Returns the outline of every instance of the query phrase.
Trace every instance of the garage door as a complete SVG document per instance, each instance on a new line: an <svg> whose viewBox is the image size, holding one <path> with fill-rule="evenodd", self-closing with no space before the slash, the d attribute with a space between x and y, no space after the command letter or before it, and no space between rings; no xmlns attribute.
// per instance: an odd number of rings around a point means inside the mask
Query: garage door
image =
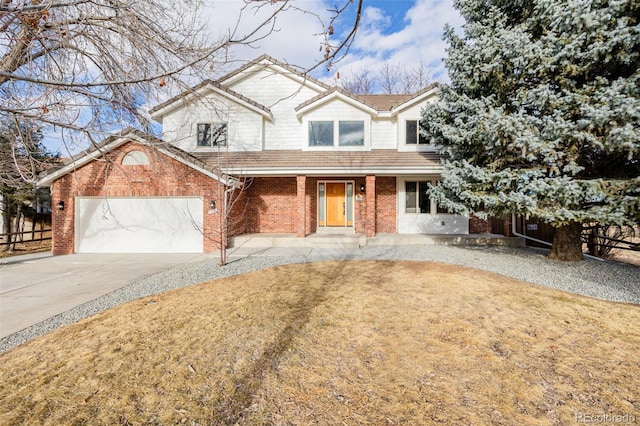
<svg viewBox="0 0 640 426"><path fill-rule="evenodd" d="M193 197L151 198L109 198L77 197L75 202L76 244L75 251L79 253L199 253L203 252L203 202L201 198Z"/></svg>

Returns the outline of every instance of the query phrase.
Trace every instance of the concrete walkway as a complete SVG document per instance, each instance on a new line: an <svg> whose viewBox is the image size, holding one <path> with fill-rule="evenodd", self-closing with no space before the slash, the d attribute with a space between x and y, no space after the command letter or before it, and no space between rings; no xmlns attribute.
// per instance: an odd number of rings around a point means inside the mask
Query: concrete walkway
<svg viewBox="0 0 640 426"><path fill-rule="evenodd" d="M0 338L4 337L45 320L79 305L123 287L133 282L183 263L200 260L206 255L200 254L77 254L62 256L53 256L48 253L34 254L0 259Z"/></svg>

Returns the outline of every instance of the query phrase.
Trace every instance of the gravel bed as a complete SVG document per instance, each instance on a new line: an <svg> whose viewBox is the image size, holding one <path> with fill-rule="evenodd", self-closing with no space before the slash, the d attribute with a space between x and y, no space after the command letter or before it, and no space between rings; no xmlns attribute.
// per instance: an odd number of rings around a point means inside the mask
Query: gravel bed
<svg viewBox="0 0 640 426"><path fill-rule="evenodd" d="M246 273L279 265L320 261L334 259L414 260L437 261L485 270L532 283L604 300L640 304L640 267L615 262L590 259L580 262L559 262L548 260L545 256L547 251L538 249L502 247L461 247L434 245L410 246L368 246L358 250L313 250L310 256L301 251L293 255L281 256L256 255L238 258L231 256L227 265L219 268L215 258L180 265L141 280L1 339L0 344L0 353L55 329L132 300L218 278Z"/></svg>

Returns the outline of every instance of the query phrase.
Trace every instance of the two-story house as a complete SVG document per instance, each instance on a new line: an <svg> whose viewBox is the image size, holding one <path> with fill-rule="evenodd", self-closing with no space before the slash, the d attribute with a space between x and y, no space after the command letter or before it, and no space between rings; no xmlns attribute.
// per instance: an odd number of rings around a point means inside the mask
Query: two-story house
<svg viewBox="0 0 640 426"><path fill-rule="evenodd" d="M351 232L369 237L382 233L464 234L482 232L486 223L444 211L427 195L427 187L437 181L442 167L434 145L419 134L421 110L427 103L437 101L437 85L431 85L414 94L357 96L329 86L265 55L215 81L206 81L150 110L152 118L162 124L162 139L131 129L105 139L99 146L82 153L40 179L39 185L51 187L53 209L53 253L58 254L77 252L210 252L216 250L221 240L239 233L268 233L291 234L302 237L328 230ZM229 209L230 197L236 196L233 209Z"/></svg>

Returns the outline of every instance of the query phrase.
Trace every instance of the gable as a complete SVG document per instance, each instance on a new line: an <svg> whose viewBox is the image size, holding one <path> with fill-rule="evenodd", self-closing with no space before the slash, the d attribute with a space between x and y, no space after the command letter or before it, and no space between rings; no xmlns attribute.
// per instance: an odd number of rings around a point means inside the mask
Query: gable
<svg viewBox="0 0 640 426"><path fill-rule="evenodd" d="M219 79L218 82L230 88L234 89L247 86L247 81L250 85L268 82L274 78L279 77L283 77L299 86L304 86L309 88L318 94L331 88L318 80L303 73L291 66L275 59L267 55L263 55ZM278 79L281 83L285 79Z"/></svg>
<svg viewBox="0 0 640 426"><path fill-rule="evenodd" d="M391 109L392 116L395 116L409 109L417 107L421 109L426 103L431 102L435 102L438 98L437 92L438 90L438 83L433 83L398 104Z"/></svg>
<svg viewBox="0 0 640 426"><path fill-rule="evenodd" d="M121 170L122 177L128 175L127 171L153 170L162 177L162 171L157 168L165 164L178 163L187 170L201 174L225 184L228 179L217 170L187 153L140 131L128 129L119 134L106 139L101 143L71 158L56 168L46 171L36 183L36 187L49 187L56 181L68 175L76 174L81 170L94 170L86 178L86 184L90 185L94 182L100 181L99 173L107 173L110 167ZM150 164L127 164L127 155L133 151L141 152L137 156L144 155ZM102 167L100 172L93 166L98 162Z"/></svg>
<svg viewBox="0 0 640 426"><path fill-rule="evenodd" d="M229 88L212 81L207 80L202 83L194 87L190 90L182 93L155 107L150 110L150 114L153 119L159 122L163 120L165 116L174 112L177 110L187 108L193 105L202 104L206 106L208 100L214 99L218 101L211 105L211 109L215 111L215 103L222 103L233 104L262 116L272 121L273 116L269 108L250 98Z"/></svg>
<svg viewBox="0 0 640 426"><path fill-rule="evenodd" d="M376 111L367 107L340 97L330 97L319 103L311 104L297 111L298 117L307 120L337 119L344 120L369 120L377 115Z"/></svg>
<svg viewBox="0 0 640 426"><path fill-rule="evenodd" d="M351 113L359 111L361 115L367 115L373 117L377 116L378 112L374 107L364 103L361 101L337 88L321 94L308 100L301 104L296 106L296 113L299 118L303 116L308 116L319 111L325 111L334 110L334 114L338 115L344 112Z"/></svg>

